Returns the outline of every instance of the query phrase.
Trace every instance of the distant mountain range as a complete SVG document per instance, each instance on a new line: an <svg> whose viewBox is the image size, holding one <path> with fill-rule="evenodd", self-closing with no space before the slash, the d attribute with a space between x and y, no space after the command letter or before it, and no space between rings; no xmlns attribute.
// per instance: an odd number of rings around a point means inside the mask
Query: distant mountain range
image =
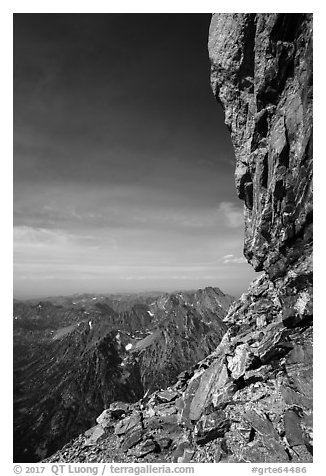
<svg viewBox="0 0 326 476"><path fill-rule="evenodd" d="M14 462L35 462L51 454L77 435L93 425L97 416L114 401L136 402L149 392L166 388L177 380L178 375L205 357L216 348L227 329L223 319L234 299L217 288L209 288L197 291L159 294L92 295L88 294L52 298L42 301L14 301L13 312L14 342Z"/></svg>

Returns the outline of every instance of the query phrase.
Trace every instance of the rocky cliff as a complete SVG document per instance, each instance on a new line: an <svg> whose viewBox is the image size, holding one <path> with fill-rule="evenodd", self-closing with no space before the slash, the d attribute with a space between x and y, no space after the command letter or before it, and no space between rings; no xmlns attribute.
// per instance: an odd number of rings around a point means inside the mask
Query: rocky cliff
<svg viewBox="0 0 326 476"><path fill-rule="evenodd" d="M236 156L236 185L239 198L245 201L245 255L256 270L265 270L272 279L285 273L292 264L303 254L310 253L312 237L312 26L312 16L305 14L238 14L234 15L214 15L210 27L209 50L212 67L211 79L213 91L225 109L225 122L230 130Z"/></svg>
<svg viewBox="0 0 326 476"><path fill-rule="evenodd" d="M213 353L179 376L176 384L163 392L157 391L133 405L124 406L118 403L107 409L97 420L97 425L86 434L73 441L48 461L67 461L233 462L312 462L312 163L312 16L308 14L215 14L212 18L209 36L209 53L212 67L211 80L213 92L224 108L226 123L230 130L236 157L236 185L240 199L244 200L245 238L244 254L254 268L265 272L231 308L224 321L228 328L221 342Z"/></svg>

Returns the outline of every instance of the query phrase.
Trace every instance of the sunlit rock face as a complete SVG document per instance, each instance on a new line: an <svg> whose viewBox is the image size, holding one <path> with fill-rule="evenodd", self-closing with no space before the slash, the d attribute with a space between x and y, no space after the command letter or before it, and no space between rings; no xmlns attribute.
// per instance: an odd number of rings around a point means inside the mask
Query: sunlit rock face
<svg viewBox="0 0 326 476"><path fill-rule="evenodd" d="M208 45L212 68L211 79L212 89L225 110L225 121L230 130L237 161L235 177L238 194L245 204L245 255L256 270L266 270L271 277L281 275L299 257L310 252L312 237L312 14L217 14L212 17Z"/></svg>

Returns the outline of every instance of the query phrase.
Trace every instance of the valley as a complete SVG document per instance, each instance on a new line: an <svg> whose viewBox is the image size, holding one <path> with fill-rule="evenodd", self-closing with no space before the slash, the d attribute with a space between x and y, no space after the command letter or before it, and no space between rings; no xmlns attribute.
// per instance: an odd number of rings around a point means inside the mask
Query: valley
<svg viewBox="0 0 326 476"><path fill-rule="evenodd" d="M233 298L225 294L217 288L207 288L199 291L156 295L100 296L84 295L67 298L59 297L39 302L14 301L14 415L15 461L37 461L56 451L72 438L92 426L97 416L114 401L135 402L147 393L164 388L174 383L178 374L206 356L218 345L227 327L223 322Z"/></svg>

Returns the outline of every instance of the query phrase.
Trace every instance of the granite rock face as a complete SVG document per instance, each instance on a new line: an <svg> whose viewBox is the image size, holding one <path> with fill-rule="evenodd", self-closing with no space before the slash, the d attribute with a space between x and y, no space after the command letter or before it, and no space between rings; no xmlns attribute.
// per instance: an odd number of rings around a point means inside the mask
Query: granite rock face
<svg viewBox="0 0 326 476"><path fill-rule="evenodd" d="M236 185L239 198L245 201L245 255L256 270L266 270L270 277L284 274L285 270L301 255L309 251L312 238L312 94L312 14L216 14L212 19L208 44L211 63L211 82L213 91L225 110L225 121L230 131L236 157Z"/></svg>
<svg viewBox="0 0 326 476"><path fill-rule="evenodd" d="M157 391L129 407L130 418L138 418L141 424L130 437L135 444L131 449L123 443L127 436L116 431L126 423L117 423L114 430L102 436L95 452L88 449L86 435L81 436L48 460L71 462L85 461L102 462L267 462L311 462L313 445L312 408L312 107L312 16L308 14L215 14L212 19L209 37L209 51L212 67L212 90L225 109L225 120L230 130L236 156L236 185L240 199L244 200L245 240L245 255L254 268L264 272L232 306L224 320L227 329L220 343L211 354L179 375L175 384L163 394Z"/></svg>

